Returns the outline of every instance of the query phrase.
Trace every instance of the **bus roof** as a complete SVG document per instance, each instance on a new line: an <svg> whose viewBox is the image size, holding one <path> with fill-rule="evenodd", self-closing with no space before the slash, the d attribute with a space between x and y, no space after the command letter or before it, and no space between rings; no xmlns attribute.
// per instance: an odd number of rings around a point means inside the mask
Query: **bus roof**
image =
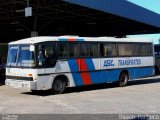
<svg viewBox="0 0 160 120"><path fill-rule="evenodd" d="M42 36L38 37L34 37L23 39L16 41L11 42L8 44L33 44L42 42L51 41L89 41L98 42L96 41L101 42L101 41L104 42L138 42L151 43L152 41L151 39L145 38L122 38L106 37L85 37L69 36L63 36L55 37Z"/></svg>

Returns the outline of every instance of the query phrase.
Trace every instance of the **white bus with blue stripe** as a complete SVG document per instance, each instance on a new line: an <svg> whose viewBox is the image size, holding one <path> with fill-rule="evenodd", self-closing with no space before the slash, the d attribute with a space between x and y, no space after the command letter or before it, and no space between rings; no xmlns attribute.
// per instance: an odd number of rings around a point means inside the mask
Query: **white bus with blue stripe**
<svg viewBox="0 0 160 120"><path fill-rule="evenodd" d="M23 88L28 89L32 91L39 90L51 90L55 93L63 93L66 87L73 87L87 85L95 84L116 82L120 87L126 86L128 81L140 78L154 75L154 61L153 46L152 41L148 39L128 38L97 37L86 37L64 36L58 37L37 37L29 38L9 43L8 57L6 71L6 85L8 85L17 88Z"/></svg>

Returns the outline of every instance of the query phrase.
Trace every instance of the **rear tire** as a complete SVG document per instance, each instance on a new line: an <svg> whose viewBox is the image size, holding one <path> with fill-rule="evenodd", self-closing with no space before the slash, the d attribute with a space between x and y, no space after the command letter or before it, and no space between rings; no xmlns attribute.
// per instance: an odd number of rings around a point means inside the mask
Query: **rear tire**
<svg viewBox="0 0 160 120"><path fill-rule="evenodd" d="M58 78L59 79L55 79L53 82L51 91L55 94L60 94L64 92L66 88L66 81L62 79Z"/></svg>
<svg viewBox="0 0 160 120"><path fill-rule="evenodd" d="M119 77L119 86L121 87L125 87L127 85L129 78L128 74L126 72L122 72Z"/></svg>

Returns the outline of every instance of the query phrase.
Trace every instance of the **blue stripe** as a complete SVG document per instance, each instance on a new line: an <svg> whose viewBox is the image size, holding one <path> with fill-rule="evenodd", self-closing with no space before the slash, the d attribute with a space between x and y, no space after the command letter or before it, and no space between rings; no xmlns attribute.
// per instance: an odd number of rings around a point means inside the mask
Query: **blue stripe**
<svg viewBox="0 0 160 120"><path fill-rule="evenodd" d="M77 37L76 41L86 41L84 39L78 38Z"/></svg>
<svg viewBox="0 0 160 120"><path fill-rule="evenodd" d="M81 73L73 73L75 72L79 72L79 68L77 64L76 59L72 59L74 60L68 60L68 62L71 72L72 76L76 86L79 86L84 85L82 78L80 74Z"/></svg>
<svg viewBox="0 0 160 120"><path fill-rule="evenodd" d="M89 72L91 80L93 84L101 83L110 82L117 81L120 73L120 70L107 70L109 71L104 70L103 71L91 72ZM88 71L92 71L96 69L95 68L94 63L92 59L85 59L85 61L87 65Z"/></svg>
<svg viewBox="0 0 160 120"><path fill-rule="evenodd" d="M129 74L131 80L139 78L153 75L153 71L154 69L153 67L141 68L132 68L122 69L106 70L91 72L88 71L94 71L95 69L95 67L92 59L85 59L86 65L87 63L88 72L90 76L92 83L95 84L101 83L114 82L119 80L119 76L120 74L123 70L127 70ZM76 59L72 59L74 60L68 60L68 62L71 72L72 75L76 86L80 86L84 85L82 78L79 72L79 68L77 64Z"/></svg>
<svg viewBox="0 0 160 120"><path fill-rule="evenodd" d="M66 38L59 38L59 41L68 41L68 39Z"/></svg>
<svg viewBox="0 0 160 120"><path fill-rule="evenodd" d="M133 79L135 79L140 78L148 76L152 76L153 75L154 67L149 67L145 68L132 68L128 69L130 76L131 81Z"/></svg>
<svg viewBox="0 0 160 120"><path fill-rule="evenodd" d="M90 77L93 84L102 83L106 82L110 80L109 78L111 77L107 76L111 74L109 73L108 75L108 72L104 71L98 71L96 72L89 72ZM92 59L85 59L85 61L87 65L88 71L92 71L95 70L95 67Z"/></svg>
<svg viewBox="0 0 160 120"><path fill-rule="evenodd" d="M95 67L92 59L85 59L86 64L89 72L89 70L95 70Z"/></svg>

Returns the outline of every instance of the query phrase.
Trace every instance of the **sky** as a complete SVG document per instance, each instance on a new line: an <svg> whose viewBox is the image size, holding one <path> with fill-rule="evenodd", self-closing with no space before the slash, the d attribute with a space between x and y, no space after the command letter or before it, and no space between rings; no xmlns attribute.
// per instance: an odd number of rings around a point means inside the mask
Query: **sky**
<svg viewBox="0 0 160 120"><path fill-rule="evenodd" d="M131 2L140 6L148 9L159 14L160 14L160 0L126 0L130 2ZM127 36L130 37L136 37L151 38L153 40L154 44L158 44L159 43L160 35L160 34L149 34L145 35L137 35Z"/></svg>

